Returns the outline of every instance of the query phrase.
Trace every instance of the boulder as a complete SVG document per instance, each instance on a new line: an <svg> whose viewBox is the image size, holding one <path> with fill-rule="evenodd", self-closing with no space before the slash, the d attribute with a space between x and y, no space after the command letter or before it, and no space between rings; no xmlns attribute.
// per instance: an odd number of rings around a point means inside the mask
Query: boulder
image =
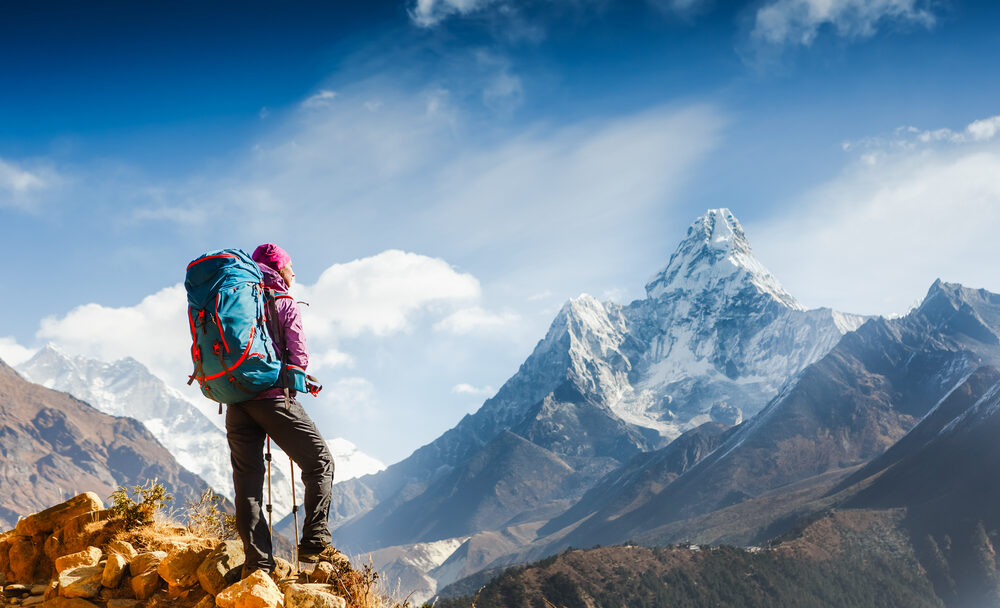
<svg viewBox="0 0 1000 608"><path fill-rule="evenodd" d="M138 553L135 557L130 560L129 566L130 572L134 575L142 574L150 570L155 570L166 556L167 558L167 553L163 551L152 551L148 552Z"/></svg>
<svg viewBox="0 0 1000 608"><path fill-rule="evenodd" d="M46 600L41 596L33 596L26 598L22 601L21 606L26 607L34 606L42 604Z"/></svg>
<svg viewBox="0 0 1000 608"><path fill-rule="evenodd" d="M0 541L0 577L8 570L9 562L10 538L5 538Z"/></svg>
<svg viewBox="0 0 1000 608"><path fill-rule="evenodd" d="M55 597L55 598L47 600L43 603L44 608L98 608L97 605L82 598L75 598Z"/></svg>
<svg viewBox="0 0 1000 608"><path fill-rule="evenodd" d="M201 599L207 593L198 586L190 587L180 587L173 585L168 585L166 596L169 600L174 600L185 605L190 605Z"/></svg>
<svg viewBox="0 0 1000 608"><path fill-rule="evenodd" d="M12 539L9 550L9 571L13 575L12 580L20 582L34 582L36 568L42 555L42 546L27 537L17 536Z"/></svg>
<svg viewBox="0 0 1000 608"><path fill-rule="evenodd" d="M109 555L103 572L101 582L102 586L111 589L119 587L126 573L128 566L128 561L124 555L114 553Z"/></svg>
<svg viewBox="0 0 1000 608"><path fill-rule="evenodd" d="M285 608L346 608L346 599L333 593L334 587L331 585L310 583L306 584L293 584L286 585L284 592Z"/></svg>
<svg viewBox="0 0 1000 608"><path fill-rule="evenodd" d="M224 589L239 580L242 567L245 561L245 557L242 542L237 540L229 540L221 543L206 557L197 570L197 577L203 589L212 595L216 595Z"/></svg>
<svg viewBox="0 0 1000 608"><path fill-rule="evenodd" d="M31 587L30 592L31 595L44 595L49 585L43 584L36 584Z"/></svg>
<svg viewBox="0 0 1000 608"><path fill-rule="evenodd" d="M63 538L73 538L79 536L83 531L86 525L92 523L102 521L107 521L113 517L113 511L109 509L98 509L100 510L90 511L70 518L63 524L59 530Z"/></svg>
<svg viewBox="0 0 1000 608"><path fill-rule="evenodd" d="M131 561L138 553L136 549L127 541L116 540L109 543L106 548L106 552L108 555L117 554L125 557L127 561Z"/></svg>
<svg viewBox="0 0 1000 608"><path fill-rule="evenodd" d="M43 552L53 563L57 558L62 556L65 552L62 541L62 536L54 534L47 537L43 545Z"/></svg>
<svg viewBox="0 0 1000 608"><path fill-rule="evenodd" d="M139 600L131 599L109 599L106 604L108 608L136 608L140 604Z"/></svg>
<svg viewBox="0 0 1000 608"><path fill-rule="evenodd" d="M11 584L3 587L3 595L9 598L29 595L31 589L28 585L18 584Z"/></svg>
<svg viewBox="0 0 1000 608"><path fill-rule="evenodd" d="M225 589L216 596L216 603L219 608L277 608L283 605L283 597L278 587L268 574L262 570L257 570L241 581L236 583Z"/></svg>
<svg viewBox="0 0 1000 608"><path fill-rule="evenodd" d="M131 578L130 585L137 600L146 600L153 596L160 588L161 584L161 580L158 573L153 567Z"/></svg>
<svg viewBox="0 0 1000 608"><path fill-rule="evenodd" d="M47 601L49 601L59 597L59 584L57 578L50 581L47 586L43 595L44 599Z"/></svg>
<svg viewBox="0 0 1000 608"><path fill-rule="evenodd" d="M85 492L65 502L42 511L28 516L18 521L15 530L17 535L30 537L39 534L49 533L63 526L67 521L82 514L103 509L104 505L98 495L92 492Z"/></svg>
<svg viewBox="0 0 1000 608"><path fill-rule="evenodd" d="M334 572L334 567L331 563L323 561L325 562L318 562L313 570L309 573L308 577L310 582L324 584L329 582Z"/></svg>
<svg viewBox="0 0 1000 608"><path fill-rule="evenodd" d="M215 608L216 602L214 595L205 595L199 602L195 604L193 608ZM108 608L112 608L109 604Z"/></svg>
<svg viewBox="0 0 1000 608"><path fill-rule="evenodd" d="M199 567L213 550L194 546L188 546L176 550L172 552L159 563L157 570L159 574L169 585L183 589L189 588L199 584L199 579L197 573Z"/></svg>
<svg viewBox="0 0 1000 608"><path fill-rule="evenodd" d="M94 598L100 590L104 568L97 565L90 566L80 566L63 570L58 576L60 595L67 598Z"/></svg>
<svg viewBox="0 0 1000 608"><path fill-rule="evenodd" d="M291 563L282 558L276 556L274 557L275 563L275 568L271 575L273 579L278 580L286 579L292 575L293 568Z"/></svg>
<svg viewBox="0 0 1000 608"><path fill-rule="evenodd" d="M79 552L66 555L56 558L54 561L55 568L57 573L62 573L64 570L86 566L93 566L98 564L102 557L102 552L99 548L91 546L84 550Z"/></svg>

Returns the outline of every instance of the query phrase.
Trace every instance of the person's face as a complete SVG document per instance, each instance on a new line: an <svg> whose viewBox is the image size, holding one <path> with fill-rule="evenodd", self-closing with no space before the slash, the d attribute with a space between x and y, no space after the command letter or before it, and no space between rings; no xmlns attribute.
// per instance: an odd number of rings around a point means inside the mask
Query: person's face
<svg viewBox="0 0 1000 608"><path fill-rule="evenodd" d="M292 268L292 263L290 262L279 270L280 275L288 286L292 285L295 275Z"/></svg>

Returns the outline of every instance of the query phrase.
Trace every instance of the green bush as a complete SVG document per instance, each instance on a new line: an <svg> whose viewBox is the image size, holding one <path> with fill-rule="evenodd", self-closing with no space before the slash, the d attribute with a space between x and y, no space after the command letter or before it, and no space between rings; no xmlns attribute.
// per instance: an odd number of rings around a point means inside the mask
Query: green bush
<svg viewBox="0 0 1000 608"><path fill-rule="evenodd" d="M109 500L111 504L110 509L114 519L120 522L123 529L130 530L153 522L155 514L166 506L167 502L173 500L172 496L168 495L163 485L155 480L150 480L141 486L133 486L130 493L125 487L121 486L110 495Z"/></svg>

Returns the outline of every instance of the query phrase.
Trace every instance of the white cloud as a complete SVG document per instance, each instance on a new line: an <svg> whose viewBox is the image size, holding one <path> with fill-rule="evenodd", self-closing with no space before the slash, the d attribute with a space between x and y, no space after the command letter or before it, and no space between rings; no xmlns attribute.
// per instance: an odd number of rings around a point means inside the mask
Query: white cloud
<svg viewBox="0 0 1000 608"><path fill-rule="evenodd" d="M474 276L458 272L443 260L391 249L374 256L332 266L323 271L315 285L302 287L298 291L310 305L303 314L309 335L321 337L351 337L366 333L382 336L408 329L413 316L422 311L436 308L446 311L457 303L473 301L481 296L480 284Z"/></svg>
<svg viewBox="0 0 1000 608"><path fill-rule="evenodd" d="M494 313L477 306L457 310L434 325L435 329L461 335L477 333L484 333L502 331L516 325L520 320L520 316L512 312Z"/></svg>
<svg viewBox="0 0 1000 608"><path fill-rule="evenodd" d="M875 34L883 22L894 21L916 24L929 28L935 24L935 18L926 0L774 0L758 9L751 37L762 42L775 45L790 44L811 45L822 27L830 26L841 36L854 38L869 37Z"/></svg>
<svg viewBox="0 0 1000 608"><path fill-rule="evenodd" d="M146 297L137 305L129 307L108 307L94 303L76 307L64 316L43 318L36 336L43 341L51 341L70 352L109 361L131 356L137 359L170 384L176 385L186 381L189 370L190 337L186 315L186 294L182 284L178 284Z"/></svg>
<svg viewBox="0 0 1000 608"><path fill-rule="evenodd" d="M60 185L63 180L54 170L48 167L41 166L28 169L21 164L0 159L0 208L9 207L24 209L31 209L37 205L42 194L52 190L54 186Z"/></svg>
<svg viewBox="0 0 1000 608"><path fill-rule="evenodd" d="M44 188L46 184L45 180L39 175L17 167L0 159L0 187L16 193L23 193L35 189Z"/></svg>
<svg viewBox="0 0 1000 608"><path fill-rule="evenodd" d="M13 337L0 337L0 360L13 368L28 360L35 354L36 350L27 348L21 345Z"/></svg>
<svg viewBox="0 0 1000 608"><path fill-rule="evenodd" d="M351 367L354 357L335 348L340 339L366 333L382 337L409 329L417 314L436 310L443 316L457 306L476 301L481 294L478 280L471 275L458 272L443 260L406 252L392 250L370 257L330 266L314 285L297 285L294 292L311 304L302 310L309 346L314 353L314 365L319 368ZM186 381L190 365L189 355L190 341L186 316L186 295L183 285L178 284L150 295L134 306L108 307L94 303L78 306L62 317L52 316L42 320L36 337L43 341L52 341L72 353L109 361L129 356L136 358L169 383L177 386ZM1 352L18 358L26 351L4 338L0 343Z"/></svg>
<svg viewBox="0 0 1000 608"><path fill-rule="evenodd" d="M511 0L416 0L409 11L410 17L420 27L432 27L451 17L463 17L490 8L493 13L505 17L516 30L513 36L536 41L542 37L537 28L522 22L519 15L519 3ZM685 15L696 12L714 0L646 0L649 5L666 13ZM603 0L564 0L560 2L549 3L549 8L560 4L565 8L598 13L604 9Z"/></svg>
<svg viewBox="0 0 1000 608"><path fill-rule="evenodd" d="M324 89L312 95L302 102L301 105L303 108L312 109L322 108L330 106L335 98L337 97L337 93L333 91Z"/></svg>
<svg viewBox="0 0 1000 608"><path fill-rule="evenodd" d="M334 369L340 367L353 367L355 363L355 359L352 355L340 351L334 348L319 352L315 352L310 353L310 371L322 369Z"/></svg>
<svg viewBox="0 0 1000 608"><path fill-rule="evenodd" d="M915 298L921 298L935 278L1000 292L1000 240L995 237L1000 221L1000 141L979 141L971 134L958 147L950 140L915 148L900 148L882 151L874 163L865 155L836 179L803 195L787 213L772 221L748 227L759 255L792 293L811 306L825 305L852 312L889 314L906 311ZM984 133L988 130L968 130L964 133Z"/></svg>
<svg viewBox="0 0 1000 608"><path fill-rule="evenodd" d="M491 396L496 390L489 386L477 387L466 383L461 383L452 387L452 392L456 394L478 396Z"/></svg>
<svg viewBox="0 0 1000 608"><path fill-rule="evenodd" d="M901 150L909 150L943 143L952 144L986 143L994 139L1000 132L1000 115L976 120L957 131L948 128L922 129L911 125L899 127L890 135L866 137L856 141L846 141L841 144L844 151L863 150L871 150L862 158L871 165L885 154Z"/></svg>
<svg viewBox="0 0 1000 608"><path fill-rule="evenodd" d="M324 409L329 408L339 417L355 421L362 420L374 420L379 409L379 404L375 386L367 379L360 377L349 377L338 379L324 387L319 396Z"/></svg>
<svg viewBox="0 0 1000 608"><path fill-rule="evenodd" d="M452 15L467 15L495 3L496 0L417 0L415 4L410 11L410 16L417 25L424 27L429 27Z"/></svg>

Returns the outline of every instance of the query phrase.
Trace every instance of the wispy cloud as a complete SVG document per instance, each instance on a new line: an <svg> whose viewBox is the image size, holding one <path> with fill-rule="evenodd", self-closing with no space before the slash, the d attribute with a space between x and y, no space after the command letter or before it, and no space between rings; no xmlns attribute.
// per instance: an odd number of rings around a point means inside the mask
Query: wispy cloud
<svg viewBox="0 0 1000 608"><path fill-rule="evenodd" d="M324 89L310 96L301 103L301 107L308 109L313 109L329 107L337 97L337 93L333 91ZM267 114L262 114L261 118L266 117Z"/></svg>
<svg viewBox="0 0 1000 608"><path fill-rule="evenodd" d="M920 145L886 146L876 152L865 150L839 177L801 196L787 212L770 221L747 227L755 239L755 250L799 299L812 305L826 305L853 312L888 314L905 311L937 278L1000 292L1000 266L991 262L1000 258L1000 241L994 236L1000 219L1000 138L996 138L995 117L971 123L965 130L918 130L914 134ZM921 138L922 134L940 134Z"/></svg>
<svg viewBox="0 0 1000 608"><path fill-rule="evenodd" d="M435 25L447 17L454 15L465 15L475 12L498 2L498 0L417 0L410 10L410 16L417 25L424 27L429 27Z"/></svg>
<svg viewBox="0 0 1000 608"><path fill-rule="evenodd" d="M470 395L480 397L485 397L494 394L495 390L489 386L477 387L467 383L461 383L452 387L452 393L463 395Z"/></svg>
<svg viewBox="0 0 1000 608"><path fill-rule="evenodd" d="M757 10L751 37L760 42L771 45L811 45L823 28L830 27L841 37L861 38L873 36L880 27L893 22L917 25L928 28L932 27L936 20L927 0L772 0Z"/></svg>
<svg viewBox="0 0 1000 608"><path fill-rule="evenodd" d="M924 129L913 126L899 127L890 135L868 137L855 141L846 141L841 145L845 151L864 150L875 152L912 149L940 143L953 144L961 144L989 142L1000 135L1000 115L971 122L962 129L957 131L949 128ZM868 156L869 162L877 157Z"/></svg>
<svg viewBox="0 0 1000 608"><path fill-rule="evenodd" d="M411 4L409 11L412 22L421 27L433 27L450 18L460 18L488 11L492 16L506 21L515 32L505 32L508 36L517 39L539 40L543 37L544 27L538 23L527 22L523 15L524 4L511 0L417 0ZM601 0L562 0L542 4L551 14L548 19L556 19L567 10L585 13L601 14L606 4ZM672 15L688 16L697 13L715 0L645 0L648 5L664 13ZM536 16L535 21L544 19Z"/></svg>
<svg viewBox="0 0 1000 608"><path fill-rule="evenodd" d="M61 178L54 170L48 167L39 167L27 168L22 164L0 158L0 208L9 207L27 209L35 206L39 201L38 196L43 192L51 189L60 183Z"/></svg>

